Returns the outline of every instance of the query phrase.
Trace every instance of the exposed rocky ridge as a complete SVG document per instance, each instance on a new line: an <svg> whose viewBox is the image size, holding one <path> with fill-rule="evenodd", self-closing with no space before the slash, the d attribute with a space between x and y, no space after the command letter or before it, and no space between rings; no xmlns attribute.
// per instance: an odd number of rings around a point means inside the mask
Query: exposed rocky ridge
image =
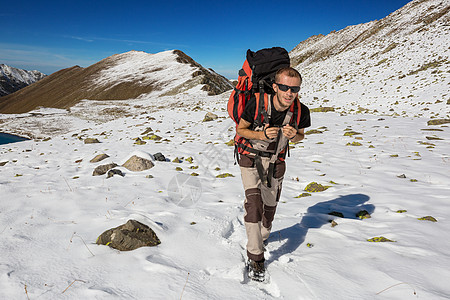
<svg viewBox="0 0 450 300"><path fill-rule="evenodd" d="M13 94L0 99L0 113L22 113L30 111L39 107L68 108L84 99L93 100L124 100L144 97L151 94L151 96L172 95L187 91L201 85L200 89L205 90L211 95L219 94L232 88L228 80L212 71L206 69L179 50L150 54L144 52L132 51L121 54L116 54L86 68L76 66L58 71L52 74L34 85L23 89Z"/></svg>
<svg viewBox="0 0 450 300"><path fill-rule="evenodd" d="M46 76L46 75L36 70L30 71L25 70L12 67L4 64L0 64L0 97L13 93L23 88L40 80Z"/></svg>
<svg viewBox="0 0 450 300"><path fill-rule="evenodd" d="M450 37L450 4L442 0L415 0L380 20L348 27L325 36L321 35L313 36L298 45L289 53L294 66L302 73L304 80L301 93L306 103L312 106L332 106L343 109L339 112L365 112L395 115L406 115L409 106L422 106L423 114L417 114L429 117L446 117L448 110L446 103L450 98L448 91L450 55L448 44Z"/></svg>

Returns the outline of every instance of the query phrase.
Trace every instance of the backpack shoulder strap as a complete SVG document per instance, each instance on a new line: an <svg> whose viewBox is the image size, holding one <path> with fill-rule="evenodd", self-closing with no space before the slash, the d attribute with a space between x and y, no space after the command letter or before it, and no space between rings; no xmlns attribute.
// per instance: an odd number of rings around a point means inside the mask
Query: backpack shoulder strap
<svg viewBox="0 0 450 300"><path fill-rule="evenodd" d="M291 106L290 111L293 113L292 118L290 123L297 131L298 129L298 124L300 120L301 114L301 106L300 102L298 98L296 98Z"/></svg>
<svg viewBox="0 0 450 300"><path fill-rule="evenodd" d="M256 103L255 115L254 116L255 124L257 127L267 123L269 124L271 107L268 94L263 92L264 93L255 93Z"/></svg>

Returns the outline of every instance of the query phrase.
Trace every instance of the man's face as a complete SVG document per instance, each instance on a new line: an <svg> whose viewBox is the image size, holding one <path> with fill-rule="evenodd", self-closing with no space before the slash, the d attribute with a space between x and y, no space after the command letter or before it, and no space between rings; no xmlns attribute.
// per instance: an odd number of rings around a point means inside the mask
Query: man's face
<svg viewBox="0 0 450 300"><path fill-rule="evenodd" d="M281 74L278 81L273 84L273 88L276 94L276 97L274 97L274 101L276 101L275 106L277 106L281 109L276 109L283 111L290 107L293 102L297 96L298 92L294 93L290 88L283 92L278 84L280 84L291 87L300 87L300 79L296 77L291 77L284 74Z"/></svg>

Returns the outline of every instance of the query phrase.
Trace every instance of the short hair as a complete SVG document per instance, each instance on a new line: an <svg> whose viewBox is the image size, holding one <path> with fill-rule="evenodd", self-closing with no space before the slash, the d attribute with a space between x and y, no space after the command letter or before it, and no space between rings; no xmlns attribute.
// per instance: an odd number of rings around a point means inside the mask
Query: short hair
<svg viewBox="0 0 450 300"><path fill-rule="evenodd" d="M300 85L302 82L302 78L299 72L295 69L291 67L285 67L278 70L275 76L275 82L279 82L278 81L280 78L281 74L284 74L288 76L289 77L296 77L300 79Z"/></svg>

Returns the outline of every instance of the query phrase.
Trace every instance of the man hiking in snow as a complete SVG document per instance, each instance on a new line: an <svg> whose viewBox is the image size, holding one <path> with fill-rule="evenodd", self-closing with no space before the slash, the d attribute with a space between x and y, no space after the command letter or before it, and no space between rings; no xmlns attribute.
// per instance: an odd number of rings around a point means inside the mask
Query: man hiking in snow
<svg viewBox="0 0 450 300"><path fill-rule="evenodd" d="M280 197L285 169L285 159L289 141L298 142L304 138L304 128L311 126L309 109L298 101L298 94L302 80L301 76L298 71L290 67L283 67L275 74L275 81L272 85L274 94L268 96L267 107L263 114L266 120L262 124L255 121L257 106L257 95L253 96L246 105L237 128L237 134L248 141L247 146L243 147L248 151L240 151L239 162L246 199L244 204L245 210L244 218L248 241L247 245L248 267L248 275L252 280L264 281L265 272L264 243L269 237L277 205ZM298 118L292 116L296 109L299 113Z"/></svg>

